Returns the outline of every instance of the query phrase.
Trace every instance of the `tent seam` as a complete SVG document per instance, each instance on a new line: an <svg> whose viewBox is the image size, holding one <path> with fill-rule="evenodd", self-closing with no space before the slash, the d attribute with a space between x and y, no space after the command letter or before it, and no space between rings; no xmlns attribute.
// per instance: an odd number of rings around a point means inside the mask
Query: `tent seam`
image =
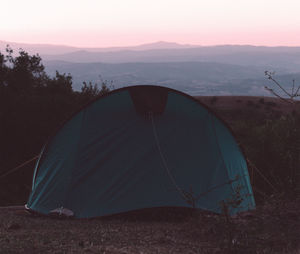
<svg viewBox="0 0 300 254"><path fill-rule="evenodd" d="M86 113L86 109L84 109L82 114L81 125L80 127L78 140L76 146L76 148L74 154L75 159L73 163L73 166L75 163L75 166L78 159L78 156L77 156L79 149L78 149L82 135L81 135L84 123L84 121ZM70 186L72 183L73 178L73 174L71 174L70 178L67 185L67 192L63 201L64 204L68 202L67 201L70 191Z"/></svg>
<svg viewBox="0 0 300 254"><path fill-rule="evenodd" d="M229 176L228 167L226 165L223 154L222 153L221 148L219 142L219 141L215 127L214 118L213 120L212 115L210 112L209 114L212 125L214 133L215 138L217 145L219 153L223 163L226 170L225 170L227 175L228 181L231 180ZM232 191L234 191L233 188L232 184L230 183L229 182Z"/></svg>

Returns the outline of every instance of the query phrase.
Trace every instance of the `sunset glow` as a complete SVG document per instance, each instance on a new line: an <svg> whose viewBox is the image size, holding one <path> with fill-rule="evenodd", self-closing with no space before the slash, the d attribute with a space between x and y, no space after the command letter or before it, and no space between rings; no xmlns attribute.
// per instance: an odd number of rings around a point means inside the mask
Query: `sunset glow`
<svg viewBox="0 0 300 254"><path fill-rule="evenodd" d="M140 0L131 0L123 1L113 0L107 1L91 0L81 1L62 0L42 1L34 0L22 1L13 0L1 2L0 31L0 40L33 43L44 43L91 47L126 46L159 41L171 41L181 43L203 45L232 44L245 44L275 46L277 45L300 46L300 0L254 0L250 1L240 0L212 0L208 1L194 0L179 1L173 0L154 0L150 1Z"/></svg>

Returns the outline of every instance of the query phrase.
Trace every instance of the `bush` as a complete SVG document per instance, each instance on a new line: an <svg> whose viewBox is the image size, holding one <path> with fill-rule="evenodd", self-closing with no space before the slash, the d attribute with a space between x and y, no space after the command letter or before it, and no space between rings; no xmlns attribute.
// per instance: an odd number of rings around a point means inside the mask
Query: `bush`
<svg viewBox="0 0 300 254"><path fill-rule="evenodd" d="M300 166L300 118L292 115L285 116L282 116L278 119L267 119L263 124L258 124L254 121L245 122L235 125L235 129L237 133L247 133L247 135L240 135L239 139L242 141L248 157L267 179L269 183L254 169L250 169L250 176L253 172L252 186L260 191L268 195L271 195L281 193L290 197L296 197L298 185Z"/></svg>

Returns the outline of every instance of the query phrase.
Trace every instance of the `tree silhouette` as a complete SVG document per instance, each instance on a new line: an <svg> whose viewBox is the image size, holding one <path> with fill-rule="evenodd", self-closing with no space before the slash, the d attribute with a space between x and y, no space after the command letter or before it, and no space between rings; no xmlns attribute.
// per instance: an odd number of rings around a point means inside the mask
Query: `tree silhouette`
<svg viewBox="0 0 300 254"><path fill-rule="evenodd" d="M30 55L21 49L16 56L12 49L8 46L5 53L0 53L0 152L0 174L4 173L8 170L37 155L49 136L72 114L88 101L103 92L107 92L109 89L94 89L92 93L87 92L83 88L83 92L74 92L72 88L72 78L70 74L62 74L57 71L54 77L49 77L45 71L45 68L39 55ZM13 203L24 202L26 199L30 190L30 186L33 169L32 163L20 171L0 180L0 205Z"/></svg>

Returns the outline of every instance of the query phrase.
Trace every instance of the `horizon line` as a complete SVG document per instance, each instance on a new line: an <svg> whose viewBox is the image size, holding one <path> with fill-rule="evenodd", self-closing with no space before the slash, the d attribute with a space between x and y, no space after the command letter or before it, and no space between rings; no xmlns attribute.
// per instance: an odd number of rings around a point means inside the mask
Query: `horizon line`
<svg viewBox="0 0 300 254"><path fill-rule="evenodd" d="M116 46L84 46L65 44L47 43L37 42L9 41L0 39L0 42L4 43L8 43L7 45L9 45L9 43L15 44L24 44L30 46L47 46L68 47L82 49L98 49L119 48L128 48L144 46L148 45L163 44L171 44L180 46L185 47L183 46L190 47L208 47L229 46L242 46L263 47L267 47L271 48L278 47L284 47L295 48L300 47L300 45L295 46L283 45L281 44L277 45L255 44L242 43L238 44L236 43L229 44L231 43L219 44L197 44L181 43L173 41L167 41L159 40L150 42L146 42L138 44L134 44L121 46L122 45Z"/></svg>

